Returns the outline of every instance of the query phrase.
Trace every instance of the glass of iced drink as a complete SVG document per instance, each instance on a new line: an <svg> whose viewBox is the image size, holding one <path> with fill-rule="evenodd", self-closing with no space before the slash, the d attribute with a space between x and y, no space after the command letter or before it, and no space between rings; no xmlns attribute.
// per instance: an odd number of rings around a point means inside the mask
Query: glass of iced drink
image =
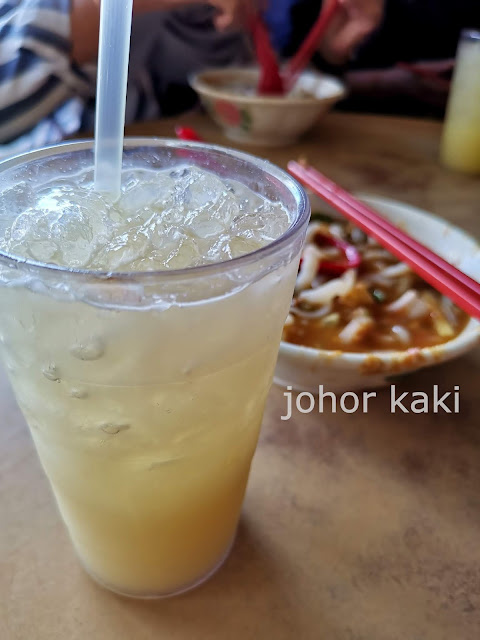
<svg viewBox="0 0 480 640"><path fill-rule="evenodd" d="M181 592L202 582L219 567L232 546L282 331L292 294L309 213L306 195L290 176L267 162L217 147L140 139L125 143L122 196L115 204L93 190L93 155L91 142L74 143L28 154L0 164L0 344L6 368L76 550L87 571L101 584L119 593L140 597L158 597Z"/></svg>
<svg viewBox="0 0 480 640"><path fill-rule="evenodd" d="M445 121L441 147L441 158L444 164L450 168L468 173L480 173L480 31L464 30L461 36L458 49L455 68Z"/></svg>

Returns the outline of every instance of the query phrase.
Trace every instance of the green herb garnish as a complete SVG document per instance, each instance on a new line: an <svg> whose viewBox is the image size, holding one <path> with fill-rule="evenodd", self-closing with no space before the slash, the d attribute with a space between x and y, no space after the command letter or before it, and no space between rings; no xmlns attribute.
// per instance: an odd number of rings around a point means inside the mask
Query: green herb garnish
<svg viewBox="0 0 480 640"><path fill-rule="evenodd" d="M375 289L371 291L371 294L374 300L378 303L382 303L386 301L386 296L384 292L379 289Z"/></svg>

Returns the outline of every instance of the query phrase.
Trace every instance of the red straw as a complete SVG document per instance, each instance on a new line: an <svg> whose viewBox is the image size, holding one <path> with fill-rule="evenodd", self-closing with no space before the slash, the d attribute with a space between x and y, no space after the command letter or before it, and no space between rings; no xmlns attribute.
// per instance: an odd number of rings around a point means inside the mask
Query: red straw
<svg viewBox="0 0 480 640"><path fill-rule="evenodd" d="M441 293L445 295L473 317L480 319L480 283L468 276L384 218L367 205L359 201L351 194L319 172L310 167L305 167L292 160L288 166L290 172L324 200L401 260L406 263L419 275Z"/></svg>

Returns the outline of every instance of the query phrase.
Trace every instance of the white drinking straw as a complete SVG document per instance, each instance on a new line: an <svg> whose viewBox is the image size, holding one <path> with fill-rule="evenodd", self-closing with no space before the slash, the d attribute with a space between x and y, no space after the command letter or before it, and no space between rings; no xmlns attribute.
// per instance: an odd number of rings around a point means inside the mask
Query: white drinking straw
<svg viewBox="0 0 480 640"><path fill-rule="evenodd" d="M100 192L108 193L113 200L120 196L127 83L133 4L133 0L101 0L99 52L96 110L95 141L95 189Z"/></svg>

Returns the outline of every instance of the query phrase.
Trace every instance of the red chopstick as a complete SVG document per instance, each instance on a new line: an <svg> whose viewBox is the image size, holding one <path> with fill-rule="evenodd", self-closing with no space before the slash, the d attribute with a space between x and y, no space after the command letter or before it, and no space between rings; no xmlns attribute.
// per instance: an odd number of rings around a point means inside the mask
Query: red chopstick
<svg viewBox="0 0 480 640"><path fill-rule="evenodd" d="M310 61L318 47L320 41L331 23L332 20L341 6L340 0L332 0L323 6L318 18L310 32L298 51L288 64L284 76L284 86L287 91L292 89L298 77Z"/></svg>
<svg viewBox="0 0 480 640"><path fill-rule="evenodd" d="M267 27L259 11L253 11L249 18L249 27L253 36L256 53L260 68L260 77L258 87L258 93L261 95L282 95L285 93L284 84L280 71L278 60L270 39L270 35Z"/></svg>
<svg viewBox="0 0 480 640"><path fill-rule="evenodd" d="M394 255L407 264L426 281L473 317L480 319L480 283L468 276L384 218L367 205L359 201L355 197L322 174L311 167L305 167L292 160L287 167L293 175L334 208L386 248Z"/></svg>

